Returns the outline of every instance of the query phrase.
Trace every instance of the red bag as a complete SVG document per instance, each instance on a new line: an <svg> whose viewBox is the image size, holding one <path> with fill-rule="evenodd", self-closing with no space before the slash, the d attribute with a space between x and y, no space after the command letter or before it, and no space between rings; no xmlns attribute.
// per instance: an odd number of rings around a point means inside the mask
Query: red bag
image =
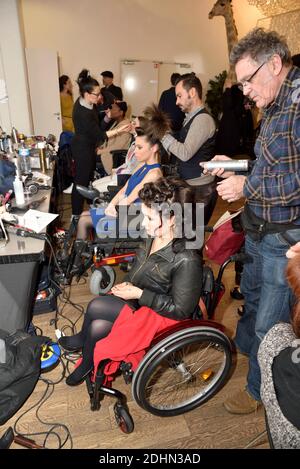
<svg viewBox="0 0 300 469"><path fill-rule="evenodd" d="M220 265L224 262L231 256L237 253L240 249L244 242L245 236L240 224L238 223L242 210L242 208L236 211L226 211L214 226L213 232L209 237L205 245L205 254L208 259L215 262Z"/></svg>

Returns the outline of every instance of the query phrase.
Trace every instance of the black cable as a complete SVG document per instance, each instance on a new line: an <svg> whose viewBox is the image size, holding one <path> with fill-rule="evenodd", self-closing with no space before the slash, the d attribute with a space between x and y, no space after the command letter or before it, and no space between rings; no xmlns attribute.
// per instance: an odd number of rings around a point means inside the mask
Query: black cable
<svg viewBox="0 0 300 469"><path fill-rule="evenodd" d="M70 300L71 288L72 284L70 285L70 289L68 294L66 293L66 289L69 285L60 285L54 280L50 274L51 260L53 258L55 265L62 276L63 276L63 272L61 268L58 263L51 241L46 233L45 240L50 248L50 255L48 267L48 275L52 284L54 284L57 289L61 292L58 296L58 298L62 297L65 303L61 312L59 310L57 305L56 316L53 322L55 324L55 328L59 328L57 326L58 318L59 316L70 322L72 326L71 326L73 334L77 333L76 329L76 325L84 313L84 306L75 303ZM73 308L79 311L79 316L75 322L70 319L62 314L62 312L66 304L70 304Z"/></svg>
<svg viewBox="0 0 300 469"><path fill-rule="evenodd" d="M49 437L53 436L57 438L58 446L56 449L60 449L64 447L69 440L70 442L70 449L74 448L73 447L73 442L71 434L68 427L64 424L57 422L46 422L40 417L39 412L44 403L50 398L54 391L55 386L62 381L65 377L67 367L60 356L54 352L53 353L58 356L63 368L62 374L58 381L54 382L41 376L40 376L39 380L46 384L46 388L42 395L40 399L28 409L20 415L17 419L14 424L14 433L21 436L26 437L45 435L44 441L42 446L46 448L46 444ZM28 433L22 433L18 431L17 426L21 419L33 409L36 407L35 415L38 421L43 425L51 425L51 428L47 431L36 432ZM58 428L64 430L66 435L63 441L60 435L55 430Z"/></svg>

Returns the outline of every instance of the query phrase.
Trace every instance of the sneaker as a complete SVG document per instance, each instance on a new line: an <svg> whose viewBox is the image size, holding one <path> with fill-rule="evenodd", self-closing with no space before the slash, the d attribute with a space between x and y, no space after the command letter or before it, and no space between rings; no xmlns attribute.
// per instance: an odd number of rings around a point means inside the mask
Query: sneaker
<svg viewBox="0 0 300 469"><path fill-rule="evenodd" d="M260 406L262 405L261 401L257 401L250 395L246 389L239 391L234 395L226 400L223 404L225 408L229 413L236 414L248 414L257 411Z"/></svg>
<svg viewBox="0 0 300 469"><path fill-rule="evenodd" d="M71 194L73 189L73 182L69 187L64 190L63 189L63 193L67 194Z"/></svg>

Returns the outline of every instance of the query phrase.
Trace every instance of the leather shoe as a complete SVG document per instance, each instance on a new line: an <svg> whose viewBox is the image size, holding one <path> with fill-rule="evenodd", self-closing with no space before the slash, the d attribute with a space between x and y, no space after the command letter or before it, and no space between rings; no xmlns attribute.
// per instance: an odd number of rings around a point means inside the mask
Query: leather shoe
<svg viewBox="0 0 300 469"><path fill-rule="evenodd" d="M2 436L1 438L0 436L0 449L9 449L14 439L14 433L12 427L9 427Z"/></svg>
<svg viewBox="0 0 300 469"><path fill-rule="evenodd" d="M60 346L61 347L68 352L75 352L81 349L83 347L81 346L72 346L70 342L71 342L72 337L68 336L63 336L58 339L58 343Z"/></svg>
<svg viewBox="0 0 300 469"><path fill-rule="evenodd" d="M93 367L92 367L82 374L81 370L80 369L81 365L79 365L66 379L66 384L70 386L75 386L81 384L88 375L90 374L93 369Z"/></svg>
<svg viewBox="0 0 300 469"><path fill-rule="evenodd" d="M257 401L250 395L246 389L239 391L234 395L226 400L223 404L225 408L229 413L236 414L248 414L258 410L261 405L262 405L261 401Z"/></svg>

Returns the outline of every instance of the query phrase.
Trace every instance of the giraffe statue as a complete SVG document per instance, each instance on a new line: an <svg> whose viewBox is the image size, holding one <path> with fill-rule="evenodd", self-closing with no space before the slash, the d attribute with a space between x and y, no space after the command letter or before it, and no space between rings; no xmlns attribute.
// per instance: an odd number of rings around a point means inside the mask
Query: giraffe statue
<svg viewBox="0 0 300 469"><path fill-rule="evenodd" d="M232 2L231 0L217 0L213 7L208 16L210 20L211 19L216 16L224 16L225 20L225 24L227 37L228 53L229 57L232 47L238 42L238 34L236 26L233 15ZM228 73L228 78L232 78L235 82L236 80L234 68L230 65Z"/></svg>

